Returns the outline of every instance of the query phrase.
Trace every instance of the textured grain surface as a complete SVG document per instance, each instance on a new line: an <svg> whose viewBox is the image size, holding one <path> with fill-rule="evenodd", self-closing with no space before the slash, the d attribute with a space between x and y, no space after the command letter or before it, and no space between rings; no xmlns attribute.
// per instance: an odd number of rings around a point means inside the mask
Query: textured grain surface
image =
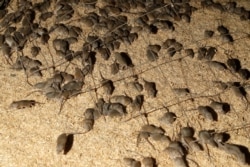
<svg viewBox="0 0 250 167"><path fill-rule="evenodd" d="M240 21L239 16L227 13L221 13L217 10L202 9L199 4L191 3L199 9L192 14L191 23L185 23L181 21L176 23L174 32L161 30L155 35L144 32L139 32L139 37L132 45L122 44L119 51L128 52L135 67L122 71L115 75L111 75L109 67L114 59L113 54L107 62L98 57L92 76L86 76L83 92L100 84L100 71L105 78L112 79L116 88L113 95L125 94L134 97L138 94L127 89L126 84L133 80L132 75L138 73L140 84L144 80L156 82L157 98L148 98L144 90L145 101L141 112L155 111L148 115L148 122L157 126L161 126L172 139L176 138L180 128L188 125L195 128L195 137L199 136L198 131L204 129L213 129L218 132L227 130L230 135L229 142L242 145L250 149L250 121L249 108L246 108L246 101L234 95L232 90L227 90L214 98L231 104L231 111L224 115L219 113L217 122L206 120L195 109L200 105L208 105L211 101L207 98L201 98L201 96L208 96L220 92L214 86L212 81L216 80L229 81L238 81L240 77L228 71L217 71L201 61L187 57L180 60L178 58L185 56L183 50L172 58L166 55L166 50L160 49L159 58L156 62L149 62L146 57L146 49L149 44L161 44L168 38L174 38L183 44L184 48L193 48L196 53L199 46L216 46L218 50L214 59L225 63L228 57L224 52L228 50L232 51L231 57L240 59L242 67L250 69L250 38L246 36L250 33L250 21ZM152 149L146 141L141 142L136 148L136 138L141 126L145 125L147 120L143 116L130 119L133 114L138 116L139 112L132 112L128 106L128 115L122 118L101 118L95 122L94 129L85 134L75 134L72 148L67 155L57 155L56 150L56 139L60 133L74 133L83 132L82 125L84 110L92 106L97 99L94 91L81 94L66 101L61 114L57 114L60 107L60 101L52 100L47 100L44 96L37 92L25 97L33 88L26 83L26 77L23 71L14 71L5 63L5 59L1 57L0 70L0 88L1 92L0 99L0 166L6 167L27 166L76 166L91 167L124 166L123 157L132 157L140 160L144 157L153 156L156 160L159 167L168 166L173 166L172 162L164 150L169 143L151 141L157 150ZM203 166L219 167L228 166L234 167L243 166L236 158L218 149L207 146L203 152L191 152L186 156L190 167ZM221 23L229 29L235 40L233 44L221 43L216 28ZM21 110L9 109L9 105L14 101L23 99L34 99L42 104L37 104L32 108L26 108ZM42 61L44 67L49 66L45 63L51 64L50 54L55 54L52 48L52 41L47 45L41 45L42 51L37 58ZM158 119L167 111L162 107L167 105L169 110L177 115L177 120L171 125L163 125ZM190 90L192 97L198 97L194 101L184 100L189 97L180 97L173 93L172 88L186 88ZM205 29L215 30L214 38L204 39L203 34ZM250 3L246 0L242 0L237 4L250 10ZM29 41L24 50L24 54L30 54L29 48L35 44ZM34 84L42 80L38 77L31 77L30 82ZM84 7L74 6L75 10L82 15ZM45 27L53 25L53 19L49 19L48 23L42 23ZM85 28L81 38L85 38L90 29ZM44 72L44 78L51 76L52 71ZM73 48L81 48L83 43L79 42L79 46L74 44ZM75 66L71 65L67 71L73 72ZM102 97L102 92L98 89L97 96ZM134 14L127 14L132 21ZM78 25L78 22L71 21L71 25ZM57 69L65 69L61 66ZM109 98L104 96L105 100Z"/></svg>

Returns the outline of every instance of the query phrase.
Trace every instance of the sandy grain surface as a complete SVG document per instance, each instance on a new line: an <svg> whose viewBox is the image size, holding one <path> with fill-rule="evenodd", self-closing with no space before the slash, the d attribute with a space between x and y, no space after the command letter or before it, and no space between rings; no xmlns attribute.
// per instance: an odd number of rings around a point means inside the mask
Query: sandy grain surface
<svg viewBox="0 0 250 167"><path fill-rule="evenodd" d="M160 49L159 58L156 62L149 62L146 58L146 47L150 44L161 44L168 38L174 38L183 44L184 48L192 48L197 51L199 46L217 46L218 51L214 59L225 63L228 57L224 52L228 50L232 51L231 56L240 60L243 67L250 69L250 38L246 36L250 34L250 21L241 21L238 16L213 10L202 9L199 4L191 3L199 9L193 13L191 23L177 22L175 32L160 30L156 35L140 32L139 37L132 45L122 44L119 51L129 52L135 68L122 71L115 75L110 75L109 66L114 60L113 56L107 61L103 61L97 54L97 60L92 76L87 76L83 87L83 91L87 90L100 83L100 77L99 70L107 78L114 80L115 90L113 95L124 94L134 97L138 94L127 89L126 84L133 80L132 75L137 73L142 84L143 79L156 82L158 92L156 98L148 98L146 92L142 112L148 112L156 110L148 115L148 122L162 127L172 139L176 139L180 128L189 125L196 129L195 137L197 137L198 131L204 129L210 129L219 132L228 131L230 138L227 142L242 145L250 149L250 130L249 126L250 120L250 110L246 106L246 100L236 97L230 89L212 99L228 102L231 106L231 111L225 115L218 113L218 121L206 121L195 109L200 105L206 105L210 103L209 98L198 98L202 96L209 96L219 92L211 82L215 80L230 81L242 81L239 76L227 70L223 71L214 70L202 61L188 57L178 60L184 55L183 51L171 58L166 54L166 50ZM74 141L72 149L65 155L57 155L55 150L57 136L63 133L71 133L82 132L83 114L86 108L93 107L96 100L96 95L94 91L81 94L66 101L61 114L58 114L60 101L48 100L39 92L33 93L27 97L32 90L31 86L27 84L25 75L23 71L14 71L5 63L5 59L1 58L0 69L0 148L0 166L5 167L65 166L92 167L125 166L122 159L126 157L132 157L141 160L143 156L154 156L159 167L168 166L174 166L167 154L163 152L168 143L151 141L157 150L154 150L145 140L136 147L136 138L141 126L147 122L144 116L129 119L134 115L140 114L132 112L128 106L128 114L122 118L101 118L95 122L94 130L82 135L74 135ZM234 157L218 149L207 146L202 152L191 152L186 156L190 167L220 167L229 166L234 167L245 166ZM233 44L222 44L216 29L220 23L227 26L235 40ZM9 108L10 102L23 99L33 99L40 103L31 108L27 108L19 110ZM54 54L51 40L48 45L42 46L42 51L37 58L42 61L44 67L52 62L49 54ZM177 119L170 127L161 123L157 120L167 110L162 108L167 105L169 110L177 115ZM180 88L187 87L191 90L192 96L197 97L194 101L184 100L189 97L178 97L173 93L172 88ZM211 39L204 39L203 34L205 29L215 30L215 36ZM32 77L28 80L33 84L44 80L52 74L44 72L44 78ZM237 4L250 10L250 1L244 0ZM29 47L35 43L28 43L24 50L24 54L29 54ZM98 89L97 93L98 97L108 98ZM51 26L54 20L49 18L49 22L43 25ZM68 68L69 73L73 71L76 66L72 65ZM72 47L80 49L82 47L82 42ZM83 30L82 39L86 36L88 30ZM80 13L82 8L73 7ZM127 14L132 20L133 14ZM78 24L73 22L69 24Z"/></svg>

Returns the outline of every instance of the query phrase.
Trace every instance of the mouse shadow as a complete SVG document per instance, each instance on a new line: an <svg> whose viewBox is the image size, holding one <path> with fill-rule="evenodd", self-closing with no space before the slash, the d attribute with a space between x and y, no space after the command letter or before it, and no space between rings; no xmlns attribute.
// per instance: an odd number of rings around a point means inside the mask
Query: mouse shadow
<svg viewBox="0 0 250 167"><path fill-rule="evenodd" d="M67 137L67 141L65 145L64 154L66 155L71 149L73 145L74 139L74 135L73 134L69 134Z"/></svg>

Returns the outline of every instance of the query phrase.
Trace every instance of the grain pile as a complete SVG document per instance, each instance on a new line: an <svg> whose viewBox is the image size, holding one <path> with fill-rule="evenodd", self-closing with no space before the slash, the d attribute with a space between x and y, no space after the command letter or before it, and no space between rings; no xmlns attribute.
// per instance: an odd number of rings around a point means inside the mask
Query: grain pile
<svg viewBox="0 0 250 167"><path fill-rule="evenodd" d="M250 123L249 106L250 96L249 73L250 63L249 55L250 41L250 4L247 0L238 2L203 0L199 2L186 0L135 0L122 1L106 0L100 1L86 0L30 1L26 0L1 2L0 21L1 80L1 112L0 135L1 141L0 166L125 166L136 167L173 166L177 167L208 166L249 166L250 131L249 127Z"/></svg>

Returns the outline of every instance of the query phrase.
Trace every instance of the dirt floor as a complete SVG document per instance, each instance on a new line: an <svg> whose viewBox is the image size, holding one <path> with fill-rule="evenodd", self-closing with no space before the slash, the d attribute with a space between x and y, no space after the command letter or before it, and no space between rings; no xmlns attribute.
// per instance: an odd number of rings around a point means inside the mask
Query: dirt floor
<svg viewBox="0 0 250 167"><path fill-rule="evenodd" d="M246 155L249 156L250 142L250 111L249 107L250 93L249 80L244 80L237 74L228 69L220 70L208 65L205 61L197 59L197 51L199 47L206 47L213 46L218 49L213 59L224 63L230 58L236 58L240 60L242 68L250 69L250 20L242 21L238 15L213 9L201 8L200 3L190 2L198 9L192 14L190 24L183 21L174 22L175 31L160 29L155 35L144 31L138 32L138 38L130 45L123 42L117 51L129 53L134 66L120 71L113 76L110 72L110 66L115 59L112 53L108 61L104 61L97 53L96 62L92 75L86 76L82 90L87 92L78 95L67 100L59 115L60 100L49 100L40 92L30 93L35 89L27 83L27 79L23 70L19 71L13 70L4 57L1 58L0 69L0 157L0 167L15 167L19 166L26 167L44 166L113 167L117 166L126 167L123 158L130 157L140 161L145 157L150 156L155 158L158 167L173 166L173 161L164 150L170 142L156 141L149 139L155 149L143 139L137 147L137 136L141 127L147 123L162 127L171 140L177 140L181 128L187 126L193 127L195 131L195 138L200 142L198 135L199 130L211 130L228 133L230 137L227 143L237 144L245 147L247 151ZM100 85L100 71L104 78L111 79L114 83L115 89L112 95L127 95L133 98L140 93L128 89L128 83L134 80L134 74L138 75L138 81L143 84L144 80L156 83L157 94L156 98L150 98L144 89L142 93L145 97L141 111L133 112L130 106L126 107L128 114L119 118L102 117L95 121L93 130L83 134L75 134L72 148L66 155L56 153L56 139L62 133L79 133L84 132L83 126L84 112L87 108L94 107L97 97L108 100L110 96L103 94L101 87L95 91L87 91ZM189 150L186 159L189 167L221 167L228 166L232 167L249 166L249 163L244 164L234 156L209 145L203 145L204 150L196 152ZM46 46L38 40L28 41L24 49L24 55L30 55L30 48L35 45L41 47L41 51L36 58L43 63L42 68L53 65L51 55L58 64L61 60L56 55L52 42L59 35L54 33ZM183 44L183 49L172 57L168 56L166 49L160 49L158 61L150 62L146 56L146 49L149 44L157 44L162 45L165 40L172 38ZM218 121L212 121L205 119L197 110L198 106L210 104L210 99L230 103L231 110L227 114L218 113ZM246 85L246 98L237 97L231 88L221 91L212 81L237 82ZM82 27L83 32L77 44L72 45L72 50L80 50L86 37L92 29L72 19L63 23ZM11 102L25 99L38 101L34 107L21 109L9 108ZM233 44L222 42L217 28L220 24L228 28L234 40ZM163 124L159 119L167 111L174 112L177 117L176 121L170 125ZM74 19L92 11L99 11L95 9L88 9L83 5L73 5L74 12ZM52 76L52 69L43 71L43 77L34 76L29 78L29 82L33 84L43 81ZM56 70L64 70L68 65L67 72L73 74L75 67L80 65L76 59L70 64L58 66ZM191 93L185 96L179 96L174 93L173 88L188 88ZM140 15L132 13L124 13L128 18L128 24L133 26L135 18ZM195 58L186 57L183 50L188 48L193 48L195 52ZM40 25L49 29L54 23L55 18L51 17L46 23L41 21ZM245 9L250 10L250 2L246 0L238 1L236 6L244 6ZM212 30L216 33L209 39L204 38L204 30ZM9 11L15 10L17 1L11 1ZM56 6L53 2L48 10L52 12ZM141 113L149 113L147 118L139 114ZM13 62L17 55L15 51L12 56ZM218 1L224 4L229 1ZM103 4L98 1L97 6Z"/></svg>

